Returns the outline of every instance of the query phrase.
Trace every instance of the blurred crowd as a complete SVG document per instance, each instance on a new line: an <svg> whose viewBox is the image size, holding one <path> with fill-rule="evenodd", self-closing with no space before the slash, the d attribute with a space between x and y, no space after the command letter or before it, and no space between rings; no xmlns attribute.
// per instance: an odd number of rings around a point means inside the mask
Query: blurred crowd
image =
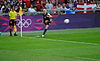
<svg viewBox="0 0 100 61"><path fill-rule="evenodd" d="M35 12L42 11L42 9L45 9L43 8L48 9L59 9L72 10L76 10L76 3L75 2L71 2L68 0L0 0L0 13L8 13L10 10L11 6L14 6L16 11L19 12L19 7L22 6L23 10L26 12ZM100 4L97 4L98 7L100 7ZM94 1L90 1L88 2L92 2ZM62 11L63 13L66 11Z"/></svg>
<svg viewBox="0 0 100 61"><path fill-rule="evenodd" d="M0 0L0 12L3 13L8 13L10 10L12 6L14 6L16 11L18 12L19 8L19 4L20 4L18 0Z"/></svg>

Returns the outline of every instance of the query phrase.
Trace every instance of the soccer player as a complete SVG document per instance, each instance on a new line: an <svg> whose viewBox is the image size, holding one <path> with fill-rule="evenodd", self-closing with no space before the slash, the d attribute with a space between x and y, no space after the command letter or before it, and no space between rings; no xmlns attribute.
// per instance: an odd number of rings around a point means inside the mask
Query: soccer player
<svg viewBox="0 0 100 61"><path fill-rule="evenodd" d="M47 10L45 9L43 9L44 14L43 15L43 23L45 24L45 28L43 33L42 36L43 38L44 36L47 31L49 27L50 22L51 24L51 19L49 19L53 17L48 13L47 14Z"/></svg>
<svg viewBox="0 0 100 61"><path fill-rule="evenodd" d="M15 11L14 7L11 7L11 9L9 13L9 17L10 19L9 23L10 29L10 36L12 36L12 29L14 33L14 36L17 36L16 32L17 32L16 24L16 20L15 22L17 16L17 12ZM14 31L13 29L14 27Z"/></svg>

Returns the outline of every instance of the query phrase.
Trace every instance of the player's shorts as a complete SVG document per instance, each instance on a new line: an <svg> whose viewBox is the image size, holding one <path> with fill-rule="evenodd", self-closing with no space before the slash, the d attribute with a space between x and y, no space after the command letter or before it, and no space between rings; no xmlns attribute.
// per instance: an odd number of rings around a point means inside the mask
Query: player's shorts
<svg viewBox="0 0 100 61"><path fill-rule="evenodd" d="M46 25L48 25L52 22L49 20L45 20L42 22Z"/></svg>
<svg viewBox="0 0 100 61"><path fill-rule="evenodd" d="M16 21L14 20L10 20L9 22L9 26L13 26L16 25Z"/></svg>

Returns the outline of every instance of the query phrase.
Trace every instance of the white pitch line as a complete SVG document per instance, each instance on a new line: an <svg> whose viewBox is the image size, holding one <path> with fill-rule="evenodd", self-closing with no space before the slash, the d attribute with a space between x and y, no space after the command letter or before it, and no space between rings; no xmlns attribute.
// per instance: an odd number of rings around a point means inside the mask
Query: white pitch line
<svg viewBox="0 0 100 61"><path fill-rule="evenodd" d="M88 32L89 33L96 32L100 32L100 31L82 31L78 32L80 31L76 32L69 32L71 33L67 32L61 32L57 33L53 32L51 32L55 30L50 31L52 30L47 31L50 33L48 34L67 34L80 33L84 33ZM42 31L34 31L32 32L22 32L25 33L37 33ZM58 31L59 31L59 30L58 29Z"/></svg>
<svg viewBox="0 0 100 61"><path fill-rule="evenodd" d="M40 38L42 39L52 41L60 42L64 42L75 43L81 44L94 45L100 45L100 44L94 43L90 43L82 42L74 41L62 40L50 39L44 38ZM33 38L31 39L36 38L37 40L37 37L23 37L26 38Z"/></svg>
<svg viewBox="0 0 100 61"><path fill-rule="evenodd" d="M90 60L97 61L98 59L91 58L79 57L75 57L77 58L86 60Z"/></svg>
<svg viewBox="0 0 100 61"><path fill-rule="evenodd" d="M100 45L100 44L95 43L91 43L81 42L74 41L62 40L50 39L44 38L45 40L56 41L65 42L76 43L83 44L94 45Z"/></svg>

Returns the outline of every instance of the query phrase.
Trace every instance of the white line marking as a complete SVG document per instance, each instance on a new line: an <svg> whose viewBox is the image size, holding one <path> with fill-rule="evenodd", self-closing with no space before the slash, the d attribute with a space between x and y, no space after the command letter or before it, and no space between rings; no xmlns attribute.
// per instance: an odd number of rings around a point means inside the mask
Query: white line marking
<svg viewBox="0 0 100 61"><path fill-rule="evenodd" d="M100 45L100 44L95 43L91 43L81 42L74 41L62 40L50 39L44 38L45 40L56 41L66 42L75 43L83 44L94 45Z"/></svg>
<svg viewBox="0 0 100 61"><path fill-rule="evenodd" d="M55 30L50 31L52 30L48 30L48 34L67 34L80 33L84 33L88 32L89 33L96 32L100 32L100 31L96 30L97 31L76 31L72 32L74 31L70 32L69 31L67 32L59 32L61 31L59 30L56 31L60 31L58 32L60 33L51 32ZM28 33L38 33L43 31L34 31L32 32L22 32L27 34ZM63 31L63 30L62 29L62 31Z"/></svg>
<svg viewBox="0 0 100 61"><path fill-rule="evenodd" d="M100 45L100 44L94 43L90 43L82 42L74 41L62 40L50 39L44 38L40 38L42 39L52 41L64 42L75 43L81 44L94 45ZM33 38L37 39L37 35L36 37L23 37L26 38L30 38L35 39Z"/></svg>
<svg viewBox="0 0 100 61"><path fill-rule="evenodd" d="M92 60L95 61L93 60L97 61L98 59L91 58L79 57L75 57L77 58L87 60Z"/></svg>
<svg viewBox="0 0 100 61"><path fill-rule="evenodd" d="M46 38L40 38L45 40L49 40L49 41L61 41L61 42L79 43L79 44L87 44L87 45L100 45L100 44L97 44L97 43L86 43L87 42L65 41L65 40L46 39ZM94 58L85 58L85 57L74 57L79 59L84 59L84 60L93 60L93 61L96 61L100 59L94 59ZM34 39L34 38L37 39L37 38L36 38L37 36L36 37L24 37L24 38L31 38L31 39ZM39 37L39 36L38 36ZM90 48L90 47L89 48Z"/></svg>

